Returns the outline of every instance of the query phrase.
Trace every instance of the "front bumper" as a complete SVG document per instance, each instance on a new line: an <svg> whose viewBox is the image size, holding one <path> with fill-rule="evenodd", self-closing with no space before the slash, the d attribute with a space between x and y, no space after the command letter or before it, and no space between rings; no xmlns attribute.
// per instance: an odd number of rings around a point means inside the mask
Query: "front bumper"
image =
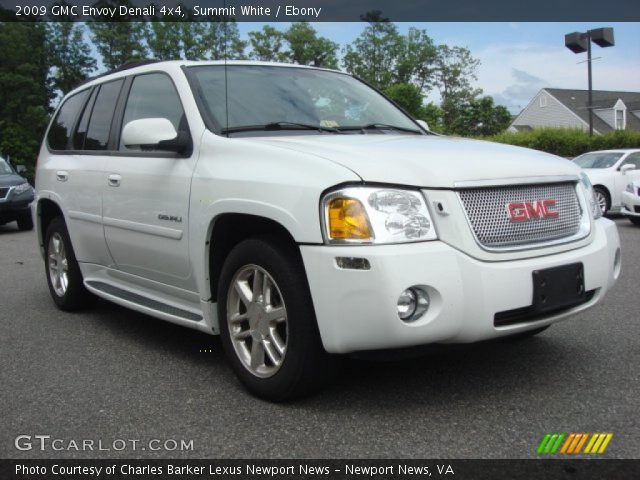
<svg viewBox="0 0 640 480"><path fill-rule="evenodd" d="M620 272L619 262L614 266L619 239L615 223L603 218L595 221L593 241L586 246L557 254L519 260L491 262L477 260L440 241L398 245L360 246L300 246L307 274L323 346L330 353L345 353L366 350L396 348L433 343L468 343L517 333L546 325L582 311L596 304L616 281ZM594 293L586 303L537 320L498 327L494 326L495 313L531 306L533 290L532 271L581 261L584 266L585 289ZM402 323L397 314L397 299L401 292L410 286L419 286L428 291L431 301L429 311L414 323ZM359 257L369 259L371 270L345 270L337 267L335 257Z"/></svg>
<svg viewBox="0 0 640 480"><path fill-rule="evenodd" d="M5 199L0 200L0 222L6 222L13 221L19 218L30 214L30 205L34 199L34 194L31 192L26 192L15 196L12 191Z"/></svg>
<svg viewBox="0 0 640 480"><path fill-rule="evenodd" d="M627 191L624 191L621 196L621 200L622 204L621 212L623 215L630 216L640 217L640 196L631 193Z"/></svg>

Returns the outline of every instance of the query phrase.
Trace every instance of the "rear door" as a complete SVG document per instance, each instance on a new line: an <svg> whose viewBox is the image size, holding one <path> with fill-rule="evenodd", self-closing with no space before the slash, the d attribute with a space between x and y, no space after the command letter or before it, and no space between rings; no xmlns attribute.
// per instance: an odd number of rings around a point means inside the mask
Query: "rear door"
<svg viewBox="0 0 640 480"><path fill-rule="evenodd" d="M119 140L123 126L132 121L147 118L167 118L178 132L186 133L191 138L182 103L172 80L166 73L153 72L138 75L129 79L127 87L128 91L120 116L117 151L108 158L104 179L103 210L104 231L108 247L117 266L122 271L180 288L195 291L195 284L191 273L188 244L189 220L189 201L192 175L196 160L196 154L181 155L164 151L143 150L125 147Z"/></svg>

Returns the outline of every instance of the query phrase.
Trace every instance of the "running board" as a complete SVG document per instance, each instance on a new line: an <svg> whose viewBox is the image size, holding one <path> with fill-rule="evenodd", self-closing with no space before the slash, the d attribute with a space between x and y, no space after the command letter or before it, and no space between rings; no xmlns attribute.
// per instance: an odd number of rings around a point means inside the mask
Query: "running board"
<svg viewBox="0 0 640 480"><path fill-rule="evenodd" d="M124 302L131 303L143 308L167 315L175 317L192 322L200 322L204 319L202 316L186 310L152 299L143 296L120 288L107 283L93 280L90 280L85 282L89 288L98 291L95 293L102 293L108 298L120 299Z"/></svg>

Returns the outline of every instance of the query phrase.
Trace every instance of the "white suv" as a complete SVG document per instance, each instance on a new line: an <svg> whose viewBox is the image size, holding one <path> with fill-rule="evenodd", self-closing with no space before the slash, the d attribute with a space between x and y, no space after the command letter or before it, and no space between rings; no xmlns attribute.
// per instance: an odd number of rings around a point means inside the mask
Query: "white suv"
<svg viewBox="0 0 640 480"><path fill-rule="evenodd" d="M573 163L538 151L434 135L377 91L350 75L330 70L252 62L201 62L175 61L124 68L89 82L67 95L56 112L41 149L37 170L36 222L51 295L61 310L75 310L100 297L152 316L212 334L218 334L235 372L248 389L265 398L282 401L321 386L339 354L433 343L465 343L505 336L532 334L598 303L620 274L619 240L615 224L601 216L589 181Z"/></svg>

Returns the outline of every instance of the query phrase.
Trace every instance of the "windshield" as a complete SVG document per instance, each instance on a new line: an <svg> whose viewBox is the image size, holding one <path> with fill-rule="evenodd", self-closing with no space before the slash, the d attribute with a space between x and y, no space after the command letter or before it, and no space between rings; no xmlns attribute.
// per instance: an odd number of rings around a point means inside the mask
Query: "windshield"
<svg viewBox="0 0 640 480"><path fill-rule="evenodd" d="M369 130L388 129L401 134L403 130L418 133L420 129L406 115L376 91L350 76L338 73L311 69L265 66L228 65L226 75L224 65L190 67L191 77L207 116L217 131L226 132L253 130L298 130L302 133L316 134L322 132L342 133L364 127ZM225 89L229 95L225 102Z"/></svg>
<svg viewBox="0 0 640 480"><path fill-rule="evenodd" d="M13 172L11 168L4 159L0 158L0 175L10 174L14 173Z"/></svg>
<svg viewBox="0 0 640 480"><path fill-rule="evenodd" d="M595 152L584 154L574 159L574 162L583 168L608 168L614 166L623 154L618 152Z"/></svg>

